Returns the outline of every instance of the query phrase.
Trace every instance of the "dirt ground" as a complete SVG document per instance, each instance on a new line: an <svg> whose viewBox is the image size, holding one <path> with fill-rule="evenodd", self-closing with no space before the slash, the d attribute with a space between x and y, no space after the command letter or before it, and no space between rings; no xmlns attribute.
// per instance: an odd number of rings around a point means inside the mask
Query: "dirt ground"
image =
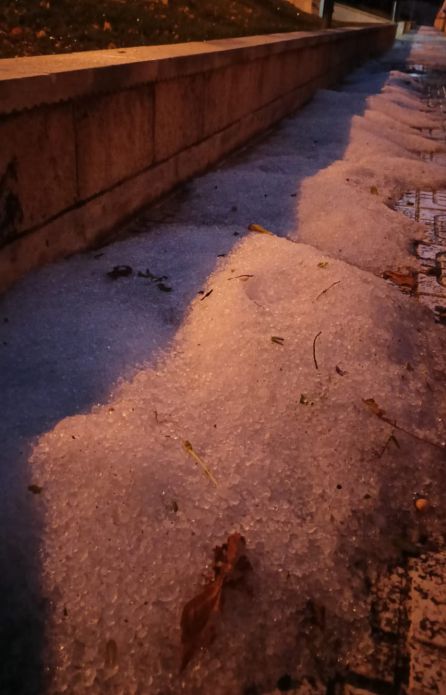
<svg viewBox="0 0 446 695"><path fill-rule="evenodd" d="M0 7L0 58L59 53L151 44L161 44L320 28L319 18L301 12L284 0L8 0L3 0Z"/></svg>

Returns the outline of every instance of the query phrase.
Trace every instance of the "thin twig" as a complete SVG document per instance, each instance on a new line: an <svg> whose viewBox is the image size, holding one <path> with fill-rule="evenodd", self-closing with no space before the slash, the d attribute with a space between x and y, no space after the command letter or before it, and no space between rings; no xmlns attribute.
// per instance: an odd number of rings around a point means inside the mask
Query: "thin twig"
<svg viewBox="0 0 446 695"><path fill-rule="evenodd" d="M394 431L392 431L385 443L381 451L378 456L378 458L382 458L390 443L391 442L393 441L396 447L399 449L400 447L399 443L394 434Z"/></svg>
<svg viewBox="0 0 446 695"><path fill-rule="evenodd" d="M243 274L241 275L228 278L228 280L232 280L242 278L250 278L255 276L252 274Z"/></svg>
<svg viewBox="0 0 446 695"><path fill-rule="evenodd" d="M341 283L341 281L337 281L333 283L330 286L325 289L316 297L316 301L323 295L327 292L333 287Z"/></svg>
<svg viewBox="0 0 446 695"><path fill-rule="evenodd" d="M314 364L317 371L319 369L318 364L316 357L316 342L319 336L321 335L322 331L320 331L315 337L313 341L313 356Z"/></svg>
<svg viewBox="0 0 446 695"><path fill-rule="evenodd" d="M362 399L365 404L372 413L385 423L398 430L419 441L440 449L444 452L446 445L444 442L437 442L428 438L420 436L396 423L396 421L389 418L384 414L385 412L371 399Z"/></svg>
<svg viewBox="0 0 446 695"><path fill-rule="evenodd" d="M211 289L199 300L202 301L206 299L206 298L210 296L211 293L212 295L213 289Z"/></svg>
<svg viewBox="0 0 446 695"><path fill-rule="evenodd" d="M420 436L413 432L404 428L396 423L396 422L386 418L387 417L382 417L383 421L392 426L396 429L403 432L409 436L432 446L440 449L444 451L445 449L445 443L437 442L428 438Z"/></svg>

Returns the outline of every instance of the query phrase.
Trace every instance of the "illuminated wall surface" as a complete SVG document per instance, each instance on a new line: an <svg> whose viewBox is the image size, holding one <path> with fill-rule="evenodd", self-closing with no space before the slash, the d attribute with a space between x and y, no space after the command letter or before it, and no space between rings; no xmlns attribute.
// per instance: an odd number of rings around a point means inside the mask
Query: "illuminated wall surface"
<svg viewBox="0 0 446 695"><path fill-rule="evenodd" d="M0 284L3 288L29 268L87 246L111 230L113 226L176 185L204 169L309 99L317 88L332 84L360 61L389 47L394 37L394 27L389 25L378 28L360 28L322 33L301 33L237 39L195 44L117 50L61 56L2 61L3 78L0 82L0 107L4 117L0 123L3 210L1 227Z"/></svg>

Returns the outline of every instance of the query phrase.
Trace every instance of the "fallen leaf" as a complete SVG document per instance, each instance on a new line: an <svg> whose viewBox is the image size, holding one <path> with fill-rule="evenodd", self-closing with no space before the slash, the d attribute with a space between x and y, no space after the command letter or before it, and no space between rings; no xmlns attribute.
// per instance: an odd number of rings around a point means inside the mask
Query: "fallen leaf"
<svg viewBox="0 0 446 695"><path fill-rule="evenodd" d="M282 345L284 344L284 338L277 336L272 336L271 339L272 342L277 344Z"/></svg>
<svg viewBox="0 0 446 695"><path fill-rule="evenodd" d="M305 394L301 394L300 399L300 404L305 405L313 405L313 404Z"/></svg>
<svg viewBox="0 0 446 695"><path fill-rule="evenodd" d="M43 29L36 32L36 38L38 39L45 38L47 35L45 31Z"/></svg>
<svg viewBox="0 0 446 695"><path fill-rule="evenodd" d="M341 376L345 376L347 373L347 371L342 370L337 364L335 368L335 369L337 373Z"/></svg>
<svg viewBox="0 0 446 695"><path fill-rule="evenodd" d="M110 22L106 20L105 19L103 26L103 31L110 31L112 30L112 26Z"/></svg>
<svg viewBox="0 0 446 695"><path fill-rule="evenodd" d="M148 279L154 282L160 282L168 279L168 276L164 275L160 276L153 274L147 267L146 271L138 271L137 275L139 277Z"/></svg>
<svg viewBox="0 0 446 695"><path fill-rule="evenodd" d="M210 643L213 630L213 619L220 609L223 580L222 577L208 585L196 596L184 606L181 619L181 631L182 653L181 671L185 668L196 651Z"/></svg>
<svg viewBox="0 0 446 695"><path fill-rule="evenodd" d="M328 262L326 261L322 261L318 263L318 267L321 268L325 269L328 265Z"/></svg>
<svg viewBox="0 0 446 695"><path fill-rule="evenodd" d="M249 225L248 230L262 234L265 234L273 236L275 235L270 231L266 229L259 225L253 223Z"/></svg>
<svg viewBox="0 0 446 695"><path fill-rule="evenodd" d="M110 277L113 281L121 277L127 277L131 275L133 271L131 266L125 265L118 265L113 267L112 271L107 272L108 277Z"/></svg>
<svg viewBox="0 0 446 695"><path fill-rule="evenodd" d="M365 405L370 409L372 413L381 418L385 415L385 410L381 409L374 399L373 398L369 398L367 399L362 399Z"/></svg>
<svg viewBox="0 0 446 695"><path fill-rule="evenodd" d="M239 581L251 567L249 561L244 554L245 546L245 539L238 533L233 533L228 538L227 543L214 549L213 576L208 584L191 600L184 606L181 618L181 634L182 652L181 671L185 668L196 652L210 643L214 634L215 620L222 607L223 601L223 591L225 587Z"/></svg>
<svg viewBox="0 0 446 695"><path fill-rule="evenodd" d="M164 292L170 292L172 291L172 287L169 286L162 282L158 282L157 285L158 289Z"/></svg>
<svg viewBox="0 0 446 695"><path fill-rule="evenodd" d="M43 491L43 487L40 486L35 484L32 484L28 486L28 490L34 494L39 494Z"/></svg>
<svg viewBox="0 0 446 695"><path fill-rule="evenodd" d="M374 195L378 195L379 193L378 188L374 185L370 187L370 193Z"/></svg>
<svg viewBox="0 0 446 695"><path fill-rule="evenodd" d="M411 291L415 291L417 287L417 274L415 270L410 270L406 273L394 271L388 270L390 271L385 271L382 275L383 278L391 281L395 284L400 287L409 289Z"/></svg>

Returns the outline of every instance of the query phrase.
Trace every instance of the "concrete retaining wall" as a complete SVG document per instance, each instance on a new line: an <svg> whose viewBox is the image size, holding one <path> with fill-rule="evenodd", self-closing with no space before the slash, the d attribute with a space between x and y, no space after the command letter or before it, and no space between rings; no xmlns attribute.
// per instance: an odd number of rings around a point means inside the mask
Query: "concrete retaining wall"
<svg viewBox="0 0 446 695"><path fill-rule="evenodd" d="M183 181L199 173L309 99L318 88L331 85L360 62L391 47L395 31L393 24L316 33L297 33L157 47L146 47L0 61L0 289L4 289L29 269L100 242L118 224Z"/></svg>
<svg viewBox="0 0 446 695"><path fill-rule="evenodd" d="M351 6L336 2L334 5L333 19L336 21L348 23L362 23L366 24L371 23L388 23L390 19L381 16L372 12L368 12Z"/></svg>

